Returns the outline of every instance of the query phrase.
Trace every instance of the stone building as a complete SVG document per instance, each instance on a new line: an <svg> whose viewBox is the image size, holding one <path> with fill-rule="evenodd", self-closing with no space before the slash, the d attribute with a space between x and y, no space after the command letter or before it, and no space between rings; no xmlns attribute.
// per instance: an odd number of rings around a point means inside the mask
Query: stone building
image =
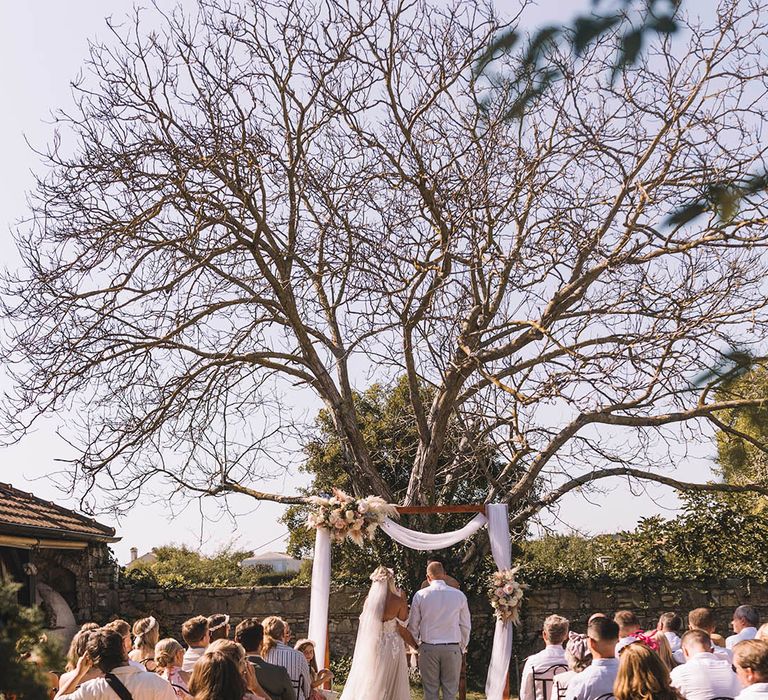
<svg viewBox="0 0 768 700"><path fill-rule="evenodd" d="M82 622L107 617L117 606L117 567L107 544L119 541L113 529L76 512L59 506L0 482L0 579L20 582L19 601L26 605L38 604L44 609L50 629L66 643Z"/></svg>

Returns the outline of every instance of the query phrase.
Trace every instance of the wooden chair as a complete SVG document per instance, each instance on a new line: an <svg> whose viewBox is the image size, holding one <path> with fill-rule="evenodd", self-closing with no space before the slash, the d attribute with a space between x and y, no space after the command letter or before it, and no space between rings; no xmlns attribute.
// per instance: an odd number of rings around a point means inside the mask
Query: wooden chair
<svg viewBox="0 0 768 700"><path fill-rule="evenodd" d="M534 668L532 675L533 679L535 696L544 700L549 700L554 676L569 670L567 664L554 664L546 668L539 669ZM537 692L541 689L541 693Z"/></svg>

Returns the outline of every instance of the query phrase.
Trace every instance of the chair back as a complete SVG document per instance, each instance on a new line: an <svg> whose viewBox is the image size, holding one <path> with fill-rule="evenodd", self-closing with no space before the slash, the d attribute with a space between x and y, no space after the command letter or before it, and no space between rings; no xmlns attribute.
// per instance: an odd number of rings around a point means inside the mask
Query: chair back
<svg viewBox="0 0 768 700"><path fill-rule="evenodd" d="M614 694L610 693L606 693L596 697L594 700L615 700Z"/></svg>
<svg viewBox="0 0 768 700"><path fill-rule="evenodd" d="M536 700L549 700L554 676L569 670L567 664L561 663L557 663L545 668L533 669L532 675Z"/></svg>

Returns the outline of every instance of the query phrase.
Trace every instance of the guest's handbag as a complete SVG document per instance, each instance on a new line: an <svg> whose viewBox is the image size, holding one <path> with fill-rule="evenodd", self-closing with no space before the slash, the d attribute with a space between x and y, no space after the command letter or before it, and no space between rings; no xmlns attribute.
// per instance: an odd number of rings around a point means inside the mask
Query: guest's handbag
<svg viewBox="0 0 768 700"><path fill-rule="evenodd" d="M104 677L106 682L115 693L119 696L120 700L133 700L131 693L119 679L113 673L106 673Z"/></svg>

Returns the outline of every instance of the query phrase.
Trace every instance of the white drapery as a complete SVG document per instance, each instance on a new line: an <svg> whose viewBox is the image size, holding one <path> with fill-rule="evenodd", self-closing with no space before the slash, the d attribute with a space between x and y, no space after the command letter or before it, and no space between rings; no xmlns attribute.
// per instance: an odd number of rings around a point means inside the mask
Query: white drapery
<svg viewBox="0 0 768 700"><path fill-rule="evenodd" d="M461 529L446 533L421 533L402 526L387 518L380 528L391 538L404 546L421 551L443 549L464 540L484 526L488 526L492 554L498 570L511 568L511 547L508 524L508 513L506 504L487 504L485 508L487 517L479 514ZM322 655L326 647L331 565L331 547L329 530L323 528L317 528L312 576L309 629L309 638L315 642L317 649ZM513 625L497 620L490 663L486 683L486 700L502 700L512 651Z"/></svg>

